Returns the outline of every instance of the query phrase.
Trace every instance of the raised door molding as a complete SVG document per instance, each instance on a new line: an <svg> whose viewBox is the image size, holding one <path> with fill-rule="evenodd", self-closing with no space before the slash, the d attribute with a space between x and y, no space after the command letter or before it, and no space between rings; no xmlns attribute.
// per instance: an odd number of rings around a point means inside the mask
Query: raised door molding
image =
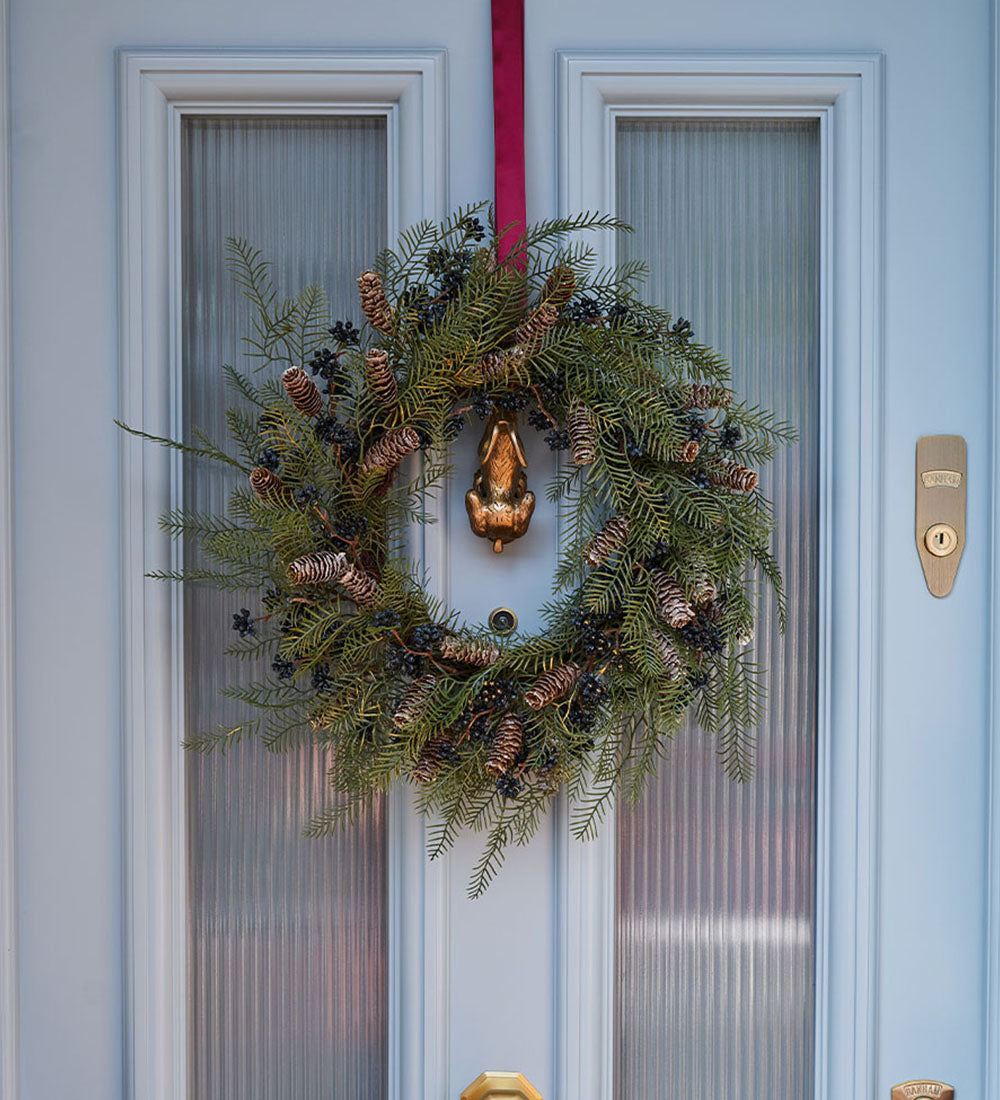
<svg viewBox="0 0 1000 1100"><path fill-rule="evenodd" d="M16 937L16 903L14 733L13 510L13 382L11 312L10 105L9 10L7 0L0 0L0 442L0 626L0 1100L15 1100L18 1087L18 1055Z"/></svg>
<svg viewBox="0 0 1000 1100"><path fill-rule="evenodd" d="M614 131L617 117L805 117L819 120L822 147L820 340L821 431L819 719L817 755L816 1100L874 1095L877 988L877 916L880 575L882 552L882 351L883 59L879 53L790 54L602 53L563 52L557 55L559 212L615 211ZM614 915L614 821L609 819L595 845L563 840L562 910L567 942L561 945L560 1029L562 1037L557 1095L578 1100L604 1100L613 1095ZM842 545L865 546L864 555L834 557L831 548L834 528ZM610 241L602 261L615 260Z"/></svg>
<svg viewBox="0 0 1000 1100"><path fill-rule="evenodd" d="M125 422L176 438L180 428L180 124L184 114L380 114L388 125L388 239L420 218L441 219L446 212L446 80L444 51L329 52L125 51L118 54L120 194L120 416ZM150 569L169 566L175 549L157 527L157 516L178 502L179 468L176 456L123 435L121 446L124 835L125 925L125 1094L134 1100L181 1100L186 1096L184 760L180 747L182 703L181 603L176 588L143 579ZM401 1083L436 1078L446 1061L446 1027L428 1025L421 1031L402 1023L445 1014L446 985L439 980L446 911L438 911L446 892L447 866L425 868L422 825L401 795L394 802L390 829L389 1008L391 1098L409 1095ZM401 919L404 897L410 920Z"/></svg>

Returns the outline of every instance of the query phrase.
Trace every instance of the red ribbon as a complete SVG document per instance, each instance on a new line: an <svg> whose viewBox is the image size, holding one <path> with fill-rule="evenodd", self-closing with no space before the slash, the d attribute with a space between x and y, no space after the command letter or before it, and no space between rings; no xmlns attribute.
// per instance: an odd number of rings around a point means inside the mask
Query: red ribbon
<svg viewBox="0 0 1000 1100"><path fill-rule="evenodd" d="M526 228L524 120L524 0L492 0L493 75L495 152L495 198L497 227L501 234L498 259L502 264L508 257L522 271L526 265L523 251L512 252Z"/></svg>

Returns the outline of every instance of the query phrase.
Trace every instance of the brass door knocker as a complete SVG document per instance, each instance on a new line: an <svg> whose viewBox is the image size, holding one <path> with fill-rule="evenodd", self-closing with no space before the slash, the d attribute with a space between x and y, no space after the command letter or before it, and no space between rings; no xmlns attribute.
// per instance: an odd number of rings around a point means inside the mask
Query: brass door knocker
<svg viewBox="0 0 1000 1100"><path fill-rule="evenodd" d="M473 532L478 536L492 540L494 552L501 552L504 544L524 535L528 528L535 504L534 493L528 490L525 469L527 463L514 416L497 410L489 417L479 447L480 466L474 477L473 487L466 493L466 506Z"/></svg>

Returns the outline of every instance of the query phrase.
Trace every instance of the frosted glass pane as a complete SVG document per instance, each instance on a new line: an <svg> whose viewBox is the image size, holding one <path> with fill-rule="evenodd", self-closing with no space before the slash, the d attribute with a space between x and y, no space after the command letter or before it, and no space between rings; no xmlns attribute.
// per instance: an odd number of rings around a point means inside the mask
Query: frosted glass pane
<svg viewBox="0 0 1000 1100"><path fill-rule="evenodd" d="M697 121L622 120L617 131L617 212L638 231L622 240L624 258L646 258L652 266L648 297L693 321L696 338L718 348L732 363L737 389L798 425L802 441L762 472L763 491L775 501L782 529L774 545L789 588L789 629L782 638L770 602L754 643L758 660L768 667L769 714L759 733L756 777L748 785L735 786L721 773L712 737L691 727L678 739L638 808L619 813L617 847L616 1095L621 1099L718 1100L722 1097L771 1097L800 1100L812 1095L813 1051L818 432L818 252L819 134L812 121Z"/></svg>
<svg viewBox="0 0 1000 1100"><path fill-rule="evenodd" d="M328 840L302 838L301 827L328 800L323 753L307 747L287 755L271 754L257 741L233 747L225 757L187 755L189 1098L195 1100L344 1100L385 1095L387 1030L386 983L386 850L384 806L379 804L355 829ZM183 130L183 403L186 435L196 426L222 438L225 407L234 400L218 370L222 362L246 367L239 339L248 332L248 310L224 266L224 239L245 236L271 260L278 292L293 292L310 281L325 285L335 317L360 322L354 278L386 243L386 130L384 120L373 118L262 119L190 118ZM186 720L190 730L246 718L246 709L221 697L218 690L242 672L248 679L268 674L266 668L241 665L221 652L233 638L232 615L245 600L198 587L185 593ZM185 504L214 513L223 507L232 481L226 472L197 460L184 462Z"/></svg>

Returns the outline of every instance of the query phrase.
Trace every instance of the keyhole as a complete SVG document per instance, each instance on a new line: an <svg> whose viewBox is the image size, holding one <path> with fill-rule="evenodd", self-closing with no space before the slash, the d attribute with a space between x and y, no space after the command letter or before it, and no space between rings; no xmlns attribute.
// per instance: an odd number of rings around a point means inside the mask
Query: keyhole
<svg viewBox="0 0 1000 1100"><path fill-rule="evenodd" d="M924 543L928 551L936 557L946 557L956 550L958 542L958 532L949 524L940 523L931 526L925 533Z"/></svg>

